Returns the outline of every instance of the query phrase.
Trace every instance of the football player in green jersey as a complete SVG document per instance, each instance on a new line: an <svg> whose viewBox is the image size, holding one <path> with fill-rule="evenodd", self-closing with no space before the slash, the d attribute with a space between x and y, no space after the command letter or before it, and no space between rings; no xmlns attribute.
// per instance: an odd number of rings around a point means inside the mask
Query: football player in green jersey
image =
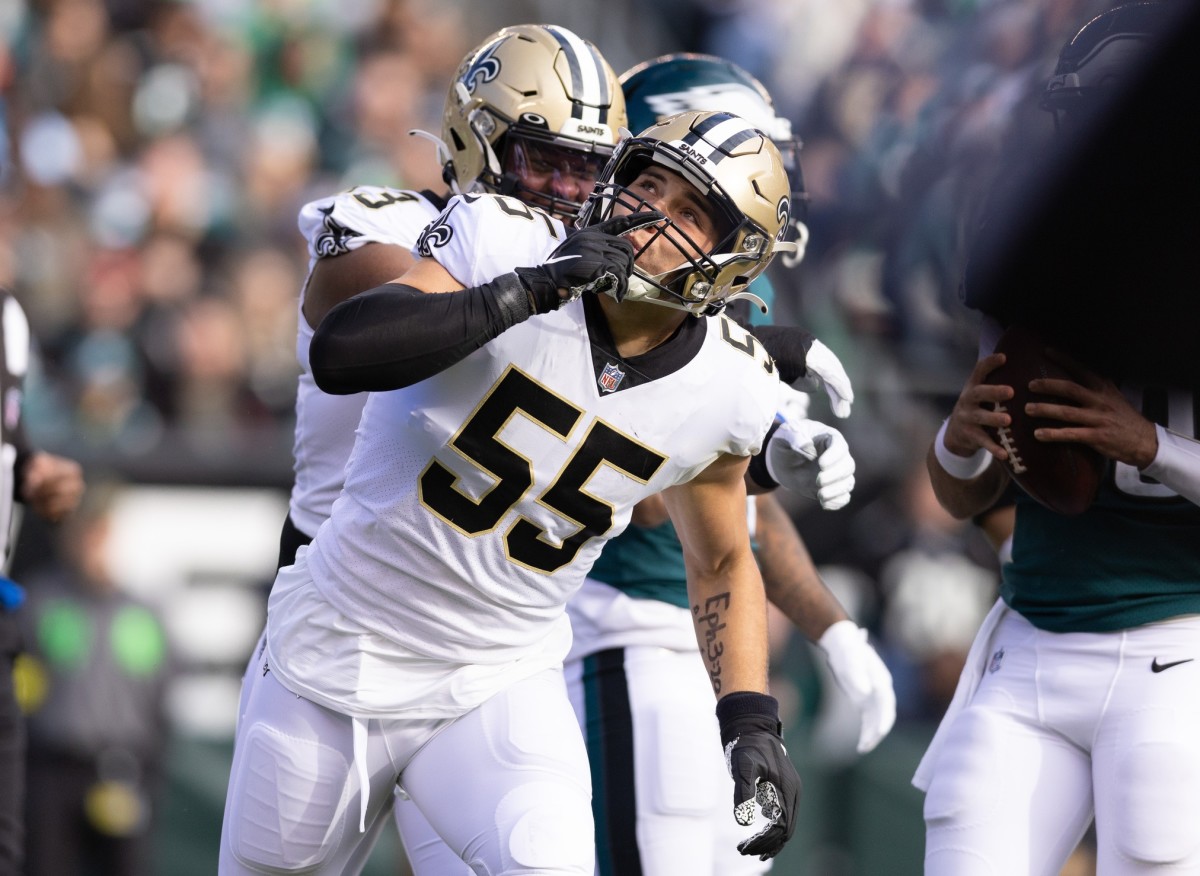
<svg viewBox="0 0 1200 876"><path fill-rule="evenodd" d="M927 876L976 876L1017 873L1054 876L1095 818L1098 872L1111 876L1160 873L1200 873L1200 618L1200 447L1196 439L1197 388L1160 386L1128 356L1118 382L1086 365L1070 363L1075 380L1033 379L1028 389L1063 400L1027 404L1024 414L1059 421L1038 430L1039 440L1087 444L1107 459L1107 470L1093 504L1074 517L1057 513L1018 492L1011 556L1004 564L1001 597L977 635L955 696L913 782L925 790ZM986 508L1008 483L1005 450L986 433L1011 421L1001 408L1014 389L983 382L1004 358L991 352L1000 325L986 318L980 358L927 457L939 502L963 519ZM1090 114L1162 33L1171 3L1140 2L1115 7L1086 24L1063 50L1042 104L1050 110Z"/></svg>

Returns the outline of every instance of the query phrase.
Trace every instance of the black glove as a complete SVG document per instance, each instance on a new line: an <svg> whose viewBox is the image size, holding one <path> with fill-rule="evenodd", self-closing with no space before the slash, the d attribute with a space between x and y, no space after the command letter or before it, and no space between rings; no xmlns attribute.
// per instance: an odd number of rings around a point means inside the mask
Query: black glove
<svg viewBox="0 0 1200 876"><path fill-rule="evenodd" d="M656 211L642 211L610 218L598 224L573 231L542 265L516 269L516 273L528 292L535 313L544 313L555 309L587 292L611 294L618 301L622 300L628 289L628 278L633 269L634 253L632 245L620 235L662 220L664 215ZM560 288L568 292L565 298L559 293Z"/></svg>
<svg viewBox="0 0 1200 876"><path fill-rule="evenodd" d="M727 694L718 701L716 709L727 766L734 781L734 815L739 824L748 825L754 821L756 803L768 823L758 834L740 843L737 849L744 855L759 855L762 861L774 857L791 837L795 829L795 818L801 787L801 781L783 746L777 701L771 696L755 692L744 691Z"/></svg>

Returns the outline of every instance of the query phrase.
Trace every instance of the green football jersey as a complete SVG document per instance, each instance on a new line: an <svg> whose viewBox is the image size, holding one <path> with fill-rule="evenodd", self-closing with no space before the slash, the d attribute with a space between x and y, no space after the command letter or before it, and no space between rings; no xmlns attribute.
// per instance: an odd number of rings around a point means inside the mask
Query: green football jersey
<svg viewBox="0 0 1200 876"><path fill-rule="evenodd" d="M634 598L654 599L687 608L686 578L681 546L673 524L669 521L655 527L642 527L631 525L622 533L607 543L589 573L590 577L608 584Z"/></svg>
<svg viewBox="0 0 1200 876"><path fill-rule="evenodd" d="M1069 517L1051 512L1021 492L1018 496L1012 560L1004 566L1001 593L1006 602L1039 628L1055 632L1100 632L1129 628L1185 614L1200 613L1200 507L1124 464L1110 464L1094 504L1081 514ZM1200 410L1187 396L1178 396L1187 403L1158 406L1165 414L1154 419L1168 419L1166 412L1184 412L1188 421ZM1174 431L1190 436L1196 431L1192 422L1166 423Z"/></svg>

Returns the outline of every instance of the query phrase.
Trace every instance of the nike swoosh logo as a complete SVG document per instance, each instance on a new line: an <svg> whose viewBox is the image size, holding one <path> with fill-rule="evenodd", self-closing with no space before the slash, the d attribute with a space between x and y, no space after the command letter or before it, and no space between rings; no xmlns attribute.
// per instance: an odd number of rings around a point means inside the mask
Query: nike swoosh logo
<svg viewBox="0 0 1200 876"><path fill-rule="evenodd" d="M1151 668L1152 672L1157 673L1185 663L1192 662L1195 658L1189 658L1166 663L1159 663L1156 657L1153 659Z"/></svg>

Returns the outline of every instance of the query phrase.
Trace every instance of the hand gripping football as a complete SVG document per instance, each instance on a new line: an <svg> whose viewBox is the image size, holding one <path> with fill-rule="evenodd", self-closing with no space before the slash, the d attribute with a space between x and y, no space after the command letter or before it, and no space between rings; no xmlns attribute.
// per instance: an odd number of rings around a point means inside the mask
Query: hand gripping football
<svg viewBox="0 0 1200 876"><path fill-rule="evenodd" d="M996 351L1006 354L1006 362L988 375L985 383L1011 386L1015 394L1011 400L995 404L996 409L1006 411L1011 419L1010 426L1000 429L989 429L995 439L1008 453L1006 464L1013 479L1028 495L1051 510L1064 515L1074 515L1083 512L1094 500L1106 466L1106 460L1090 446L1077 443L1055 443L1039 441L1034 435L1036 428L1057 425L1058 421L1032 417L1025 413L1025 405L1030 402L1070 403L1062 399L1030 391L1029 382L1036 378L1076 379L1067 369L1047 356L1045 341L1034 331L1023 326L1013 326L1004 332L996 346Z"/></svg>

